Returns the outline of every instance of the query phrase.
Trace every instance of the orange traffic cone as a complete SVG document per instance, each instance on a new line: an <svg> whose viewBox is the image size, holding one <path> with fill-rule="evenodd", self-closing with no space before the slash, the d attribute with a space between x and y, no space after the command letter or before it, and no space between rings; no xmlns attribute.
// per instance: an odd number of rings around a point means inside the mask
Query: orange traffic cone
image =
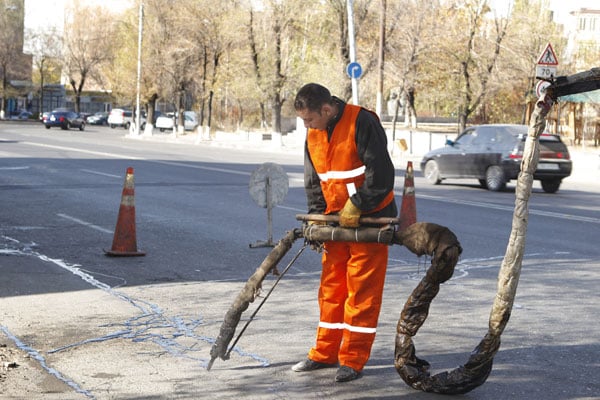
<svg viewBox="0 0 600 400"><path fill-rule="evenodd" d="M399 229L402 230L413 224L417 221L416 214L415 192L414 183L414 174L412 161L408 161L406 171L402 201L399 219L400 218Z"/></svg>
<svg viewBox="0 0 600 400"><path fill-rule="evenodd" d="M136 235L135 213L134 194L134 179L133 168L129 167L126 174L120 207L111 250L104 253L108 256L144 256L145 253L137 250Z"/></svg>

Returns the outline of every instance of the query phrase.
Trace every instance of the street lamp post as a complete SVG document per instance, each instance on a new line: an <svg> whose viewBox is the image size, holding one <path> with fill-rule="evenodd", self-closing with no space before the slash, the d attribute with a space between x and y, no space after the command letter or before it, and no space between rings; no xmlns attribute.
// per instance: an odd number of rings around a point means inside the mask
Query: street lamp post
<svg viewBox="0 0 600 400"><path fill-rule="evenodd" d="M139 8L139 21L138 23L139 27L138 32L138 43L137 66L137 71L136 94L136 112L135 131L135 135L140 135L141 114L140 109L140 93L141 71L142 40L143 32L143 1L141 1Z"/></svg>
<svg viewBox="0 0 600 400"><path fill-rule="evenodd" d="M347 0L348 24L349 48L349 52L351 64L356 62L355 37L354 32L353 9L353 0ZM358 103L358 79L354 74L351 78L352 86L352 100L355 105L359 104Z"/></svg>

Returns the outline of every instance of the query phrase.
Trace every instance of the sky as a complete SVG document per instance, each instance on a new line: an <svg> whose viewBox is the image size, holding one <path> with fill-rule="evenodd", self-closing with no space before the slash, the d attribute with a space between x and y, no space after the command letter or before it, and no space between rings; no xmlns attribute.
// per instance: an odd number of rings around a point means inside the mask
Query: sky
<svg viewBox="0 0 600 400"><path fill-rule="evenodd" d="M550 8L554 13L554 18L555 22L567 25L571 16L569 13L574 10L578 10L582 8L600 9L600 0L549 0ZM513 2L512 0L490 0L492 8L496 9L499 15L505 15L509 7Z"/></svg>
<svg viewBox="0 0 600 400"><path fill-rule="evenodd" d="M25 0L25 24L26 28L32 28L43 26L54 25L58 27L62 27L64 5L68 0ZM570 16L568 12L582 8L600 8L600 0L549 0L551 9L555 12L555 20L559 23L566 24ZM79 0L84 4L95 4L102 5L116 12L122 11L131 5L133 1L125 0ZM504 15L513 0L490 0L490 2L500 15Z"/></svg>
<svg viewBox="0 0 600 400"><path fill-rule="evenodd" d="M25 28L35 29L39 27L48 26L55 26L62 29L65 4L68 4L69 0L25 0ZM100 5L116 12L120 12L131 6L132 2L128 0L80 0L81 4L92 5Z"/></svg>

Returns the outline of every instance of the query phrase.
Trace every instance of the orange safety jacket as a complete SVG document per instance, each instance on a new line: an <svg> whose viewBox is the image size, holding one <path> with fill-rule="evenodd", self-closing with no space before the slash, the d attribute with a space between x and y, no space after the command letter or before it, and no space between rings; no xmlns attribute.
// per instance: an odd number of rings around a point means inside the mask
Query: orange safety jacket
<svg viewBox="0 0 600 400"><path fill-rule="evenodd" d="M356 193L365 180L365 166L359 158L356 143L356 122L358 115L362 108L351 104L346 104L342 116L335 126L330 139L325 131L309 129L307 133L307 147L315 170L320 180L321 187L326 203L325 214L335 213L341 210L349 197ZM394 193L392 189L375 208L362 211L366 214L373 213L381 210L394 201Z"/></svg>

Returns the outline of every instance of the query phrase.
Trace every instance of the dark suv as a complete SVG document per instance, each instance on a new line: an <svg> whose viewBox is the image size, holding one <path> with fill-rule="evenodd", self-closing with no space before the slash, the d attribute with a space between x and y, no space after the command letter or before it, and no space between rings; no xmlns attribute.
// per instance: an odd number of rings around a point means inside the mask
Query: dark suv
<svg viewBox="0 0 600 400"><path fill-rule="evenodd" d="M429 183L438 184L444 179L451 178L463 178L478 179L481 185L492 191L500 191L505 189L507 182L518 177L525 141L527 136L528 126L520 125L496 124L498 125L482 125L470 127L461 133L455 141L447 141L446 146L429 152L423 157L420 165L424 175ZM569 176L572 170L572 164L567 147L561 140L559 136L546 134L542 134L539 139L540 149L539 161L533 178L540 181L543 190L548 193L553 193L557 192L563 179Z"/></svg>

